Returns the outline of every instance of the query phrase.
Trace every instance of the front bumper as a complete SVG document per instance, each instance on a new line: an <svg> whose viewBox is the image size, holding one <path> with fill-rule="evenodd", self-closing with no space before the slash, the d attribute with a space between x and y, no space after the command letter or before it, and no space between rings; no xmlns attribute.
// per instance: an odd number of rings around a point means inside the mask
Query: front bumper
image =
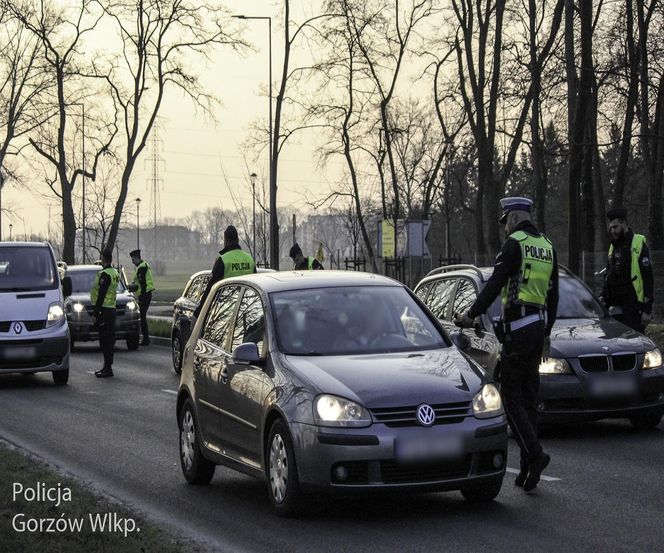
<svg viewBox="0 0 664 553"><path fill-rule="evenodd" d="M0 339L0 374L15 373L27 373L60 371L69 369L69 357L70 343L68 325L64 323L55 327L33 332L27 336L19 338L14 336L10 339Z"/></svg>
<svg viewBox="0 0 664 553"><path fill-rule="evenodd" d="M81 312L76 312L72 311L67 313L67 320L73 340L78 341L94 341L99 339L99 333L95 323L94 318L85 310ZM140 314L137 309L130 311L123 311L120 313L116 313L115 326L115 337L121 339L130 336L138 336L140 332Z"/></svg>
<svg viewBox="0 0 664 553"><path fill-rule="evenodd" d="M604 397L590 393L589 379L583 380L575 374L542 376L538 401L538 417L541 422L561 422L583 420L597 420L607 418L626 418L643 412L652 410L664 412L664 366L655 369L637 370L631 375L636 381L636 393L624 396Z"/></svg>
<svg viewBox="0 0 664 553"><path fill-rule="evenodd" d="M366 428L326 428L294 422L290 425L296 456L301 487L306 490L321 490L331 492L410 490L432 491L460 489L467 485L502 478L505 472L507 455L507 424L505 416L480 421L470 416L458 424L437 425L427 429L420 427L408 427L394 428L378 423ZM405 463L397 461L395 447L397 440L412 437L416 433L433 438L453 434L460 436L463 446L461 455L452 459L433 462ZM493 465L494 457L499 454L502 460L499 467ZM339 466L347 474L347 478L339 479Z"/></svg>

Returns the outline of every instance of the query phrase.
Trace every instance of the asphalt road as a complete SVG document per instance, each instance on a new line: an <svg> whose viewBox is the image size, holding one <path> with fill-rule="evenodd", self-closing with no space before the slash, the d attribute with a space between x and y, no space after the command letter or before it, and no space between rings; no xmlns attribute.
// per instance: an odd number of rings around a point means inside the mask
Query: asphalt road
<svg viewBox="0 0 664 553"><path fill-rule="evenodd" d="M137 352L117 351L114 368L116 379L98 380L91 373L101 366L101 353L91 345L73 355L69 386L54 388L50 374L30 376L0 376L0 436L44 458L182 534L204 542L214 551L309 552L500 551L661 551L664 538L664 424L648 433L635 433L625 420L559 427L545 434L544 445L553 458L536 493L527 495L513 485L514 474L508 473L501 493L494 503L478 507L466 504L458 492L409 496L318 500L306 518L286 521L273 515L263 483L219 467L210 486L196 487L186 484L180 472L174 392L180 380L171 370L169 349L153 347ZM510 442L509 467L518 467L517 446Z"/></svg>

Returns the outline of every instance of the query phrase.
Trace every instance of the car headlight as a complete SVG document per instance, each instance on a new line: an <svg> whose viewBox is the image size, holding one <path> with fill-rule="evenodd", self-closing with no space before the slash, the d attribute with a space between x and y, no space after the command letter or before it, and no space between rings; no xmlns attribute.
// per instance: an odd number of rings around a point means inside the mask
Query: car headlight
<svg viewBox="0 0 664 553"><path fill-rule="evenodd" d="M540 362L539 369L539 374L549 375L560 374L572 374L572 370L569 364L566 360L562 359L554 358L548 358Z"/></svg>
<svg viewBox="0 0 664 553"><path fill-rule="evenodd" d="M649 369L659 367L662 365L662 357L661 353L659 349L653 349L645 354L643 366L643 369Z"/></svg>
<svg viewBox="0 0 664 553"><path fill-rule="evenodd" d="M504 413L503 409L502 402L498 389L492 384L486 384L474 397L472 403L474 416L478 418L489 418L498 416Z"/></svg>
<svg viewBox="0 0 664 553"><path fill-rule="evenodd" d="M371 417L367 410L360 405L352 401L339 397L331 395L321 395L314 401L314 417L318 425L326 426L349 427L362 427L369 426L372 422Z"/></svg>
<svg viewBox="0 0 664 553"><path fill-rule="evenodd" d="M64 321L65 317L63 306L60 302L54 302L50 304L47 315L46 328L59 324Z"/></svg>
<svg viewBox="0 0 664 553"><path fill-rule="evenodd" d="M132 311L136 309L136 303L133 301L129 301L126 305L126 309Z"/></svg>
<svg viewBox="0 0 664 553"><path fill-rule="evenodd" d="M82 303L74 303L72 307L73 311L79 313L83 311L84 311L85 307Z"/></svg>

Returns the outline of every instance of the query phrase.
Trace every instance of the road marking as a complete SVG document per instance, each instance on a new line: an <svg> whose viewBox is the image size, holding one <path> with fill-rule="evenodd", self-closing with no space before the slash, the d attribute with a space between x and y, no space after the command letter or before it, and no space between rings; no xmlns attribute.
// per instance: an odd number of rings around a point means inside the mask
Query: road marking
<svg viewBox="0 0 664 553"><path fill-rule="evenodd" d="M169 394L176 395L178 394L178 392L174 390L166 389L162 389L161 391Z"/></svg>
<svg viewBox="0 0 664 553"><path fill-rule="evenodd" d="M559 478L542 475L540 477L541 480L546 481L554 482L555 481L561 481L561 479ZM515 474L519 474L520 470L512 468L507 466L506 471L507 472Z"/></svg>

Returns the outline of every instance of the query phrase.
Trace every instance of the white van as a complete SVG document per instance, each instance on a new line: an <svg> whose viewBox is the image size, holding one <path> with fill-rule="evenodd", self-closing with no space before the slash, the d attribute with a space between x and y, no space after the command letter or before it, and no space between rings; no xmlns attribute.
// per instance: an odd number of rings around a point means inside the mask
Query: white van
<svg viewBox="0 0 664 553"><path fill-rule="evenodd" d="M54 254L50 244L33 242L0 242L0 374L17 373L52 372L55 385L66 385L69 375L69 357L70 343L69 332L64 311L63 293Z"/></svg>

